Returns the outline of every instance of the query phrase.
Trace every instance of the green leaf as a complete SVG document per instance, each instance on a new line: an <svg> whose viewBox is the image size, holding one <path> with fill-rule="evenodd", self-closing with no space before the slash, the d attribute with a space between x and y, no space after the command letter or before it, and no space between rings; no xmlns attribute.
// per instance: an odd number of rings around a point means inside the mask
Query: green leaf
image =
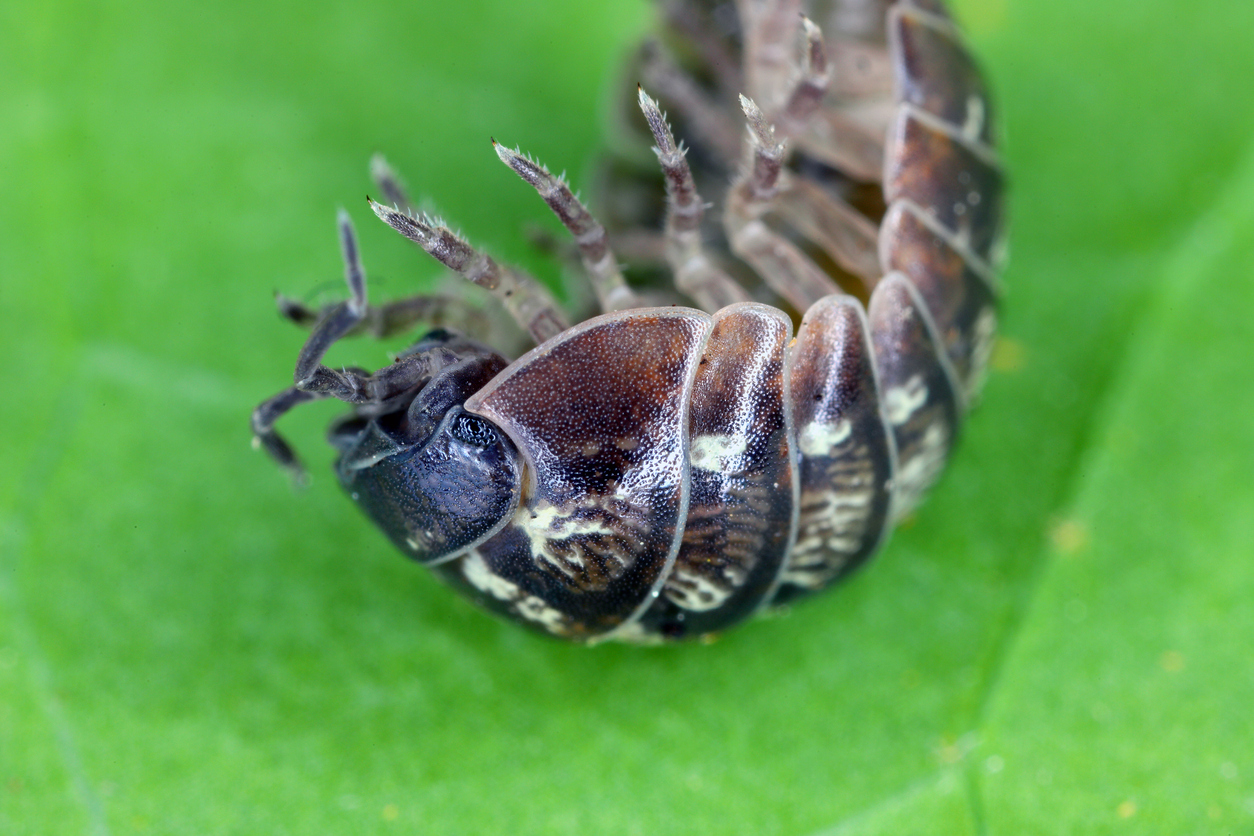
<svg viewBox="0 0 1254 836"><path fill-rule="evenodd" d="M0 342L7 364L0 491L0 833L565 833L872 834L1248 832L1254 825L1254 587L1254 373L1249 360L1254 306L1253 4L1205 0L1184 14L1169 0L965 0L957 8L999 94L1014 190L1012 254L998 367L944 483L872 567L841 589L706 645L653 650L567 647L486 618L394 553L337 492L318 441L336 407L319 403L284 422L318 477L299 493L248 447L248 410L285 383L302 336L274 316L271 292L340 294L333 210L343 204L356 218L373 290L382 296L430 285L440 272L371 218L363 200L369 155L380 150L471 240L556 282L556 271L526 245L524 224L550 222L538 200L493 158L488 136L521 146L578 182L609 119L606 98L632 88L613 68L650 18L637 3L295 5L275 0L202 6L132 3L10 4L0 11L0 230ZM380 365L389 347L359 341L336 347L333 361Z"/></svg>

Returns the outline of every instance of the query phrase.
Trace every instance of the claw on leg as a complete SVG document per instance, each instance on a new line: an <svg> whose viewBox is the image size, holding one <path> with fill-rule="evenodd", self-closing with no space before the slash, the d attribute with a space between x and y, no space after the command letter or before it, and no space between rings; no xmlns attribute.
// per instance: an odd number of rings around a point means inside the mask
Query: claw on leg
<svg viewBox="0 0 1254 836"><path fill-rule="evenodd" d="M701 307L712 312L734 303L749 300L749 295L708 257L702 246L700 227L704 206L695 184L682 147L677 145L670 128L655 101L640 88L638 92L639 103L656 143L654 151L665 176L667 195L667 208L665 230L665 253L679 290L695 299Z"/></svg>
<svg viewBox="0 0 1254 836"><path fill-rule="evenodd" d="M493 146L499 158L525 181L534 187L545 202L574 237L579 249L582 262L588 273L603 311L608 312L627 309L640 306L638 298L625 283L609 244L606 231L575 196L563 179L554 176L544 167L493 140Z"/></svg>

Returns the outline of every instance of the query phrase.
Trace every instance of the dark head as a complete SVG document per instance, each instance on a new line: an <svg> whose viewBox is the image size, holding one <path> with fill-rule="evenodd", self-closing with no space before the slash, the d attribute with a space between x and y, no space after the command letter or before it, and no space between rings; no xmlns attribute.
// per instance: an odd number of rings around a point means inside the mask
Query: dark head
<svg viewBox="0 0 1254 836"><path fill-rule="evenodd" d="M394 366L373 375L380 380L396 369L395 395L356 408L354 414L334 424L328 440L340 453L335 470L347 493L403 552L424 563L433 563L472 547L492 536L510 519L518 503L521 469L515 445L492 422L463 410L463 403L508 364L503 357L475 342L441 329L430 333L398 358Z"/></svg>

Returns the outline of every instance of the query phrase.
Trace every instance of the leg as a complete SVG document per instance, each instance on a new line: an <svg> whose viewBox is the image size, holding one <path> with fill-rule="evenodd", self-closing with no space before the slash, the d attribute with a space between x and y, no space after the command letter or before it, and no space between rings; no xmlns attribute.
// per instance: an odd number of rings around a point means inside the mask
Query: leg
<svg viewBox="0 0 1254 836"><path fill-rule="evenodd" d="M254 437L254 447L262 449L278 464L290 473L297 485L307 482L307 474L296 453L274 427L279 418L301 404L334 397L356 406L358 415L382 414L396 408L393 399L412 396L409 390L430 377L443 366L458 359L456 355L433 351L399 357L395 362L372 374L362 369L350 368L334 371L322 366L306 381L282 391L263 402L252 413L250 424Z"/></svg>
<svg viewBox="0 0 1254 836"><path fill-rule="evenodd" d="M710 11L689 0L668 0L663 5L663 18L678 32L682 33L701 58L701 64L715 73L721 93L729 95L744 89L743 78L739 59L730 47L730 38Z"/></svg>
<svg viewBox="0 0 1254 836"><path fill-rule="evenodd" d="M323 394L307 392L291 386L261 404L252 413L250 423L253 434L253 447L262 449L278 464L287 471L299 486L307 482L307 473L292 447L272 428L280 417L300 404L323 399L328 396Z"/></svg>
<svg viewBox="0 0 1254 836"><path fill-rule="evenodd" d="M751 265L767 284L799 311L805 311L819 299L839 291L835 282L793 243L769 228L761 219L772 207L777 195L785 153L784 144L776 140L773 128L766 125L760 109L750 100L742 96L740 100L750 127L752 158L747 170L743 172L729 192L724 214L724 224L732 251Z"/></svg>
<svg viewBox="0 0 1254 836"><path fill-rule="evenodd" d="M387 207L368 199L371 208L380 219L422 248L436 259L467 279L491 292L518 323L539 344L569 327L550 293L524 272L499 265L487 255L477 251L439 222L424 215L420 217Z"/></svg>
<svg viewBox="0 0 1254 836"><path fill-rule="evenodd" d="M802 11L800 0L737 0L736 6L742 26L743 54L747 88L751 97L773 112L781 106L789 80L794 71L792 60L796 25Z"/></svg>
<svg viewBox="0 0 1254 836"><path fill-rule="evenodd" d="M295 385L266 400L253 411L251 422L255 445L263 449L299 482L305 479L304 470L292 448L273 428L280 417L300 404L333 397L369 411L371 406L383 406L420 382L449 359L436 352L402 356L395 362L373 374L362 369L349 367L333 369L322 364L322 360L329 347L361 324L368 309L365 276L351 223L346 213L341 210L338 216L338 226L350 299L328 309L317 321L299 354L294 374ZM301 316L311 312L301 307Z"/></svg>
<svg viewBox="0 0 1254 836"><path fill-rule="evenodd" d="M877 182L882 179L885 136L893 109L890 62L885 48L850 40L844 40L836 54L835 81L820 27L802 16L802 29L805 39L800 63L790 70L791 77L773 118L779 131L808 155L842 171L855 179ZM820 107L833 82L842 104Z"/></svg>
<svg viewBox="0 0 1254 836"><path fill-rule="evenodd" d="M677 289L693 298L707 311L713 312L736 302L747 301L751 298L734 280L712 262L702 248L700 225L705 206L696 188L683 149L676 144L670 128L655 102L641 88L638 94L640 106L657 144L654 149L666 179L667 203L665 234L667 260L673 270Z"/></svg>
<svg viewBox="0 0 1254 836"><path fill-rule="evenodd" d="M639 307L640 303L636 296L626 285L609 244L605 230L574 195L564 180L549 173L547 169L516 152L508 149L493 140L493 145L499 158L524 180L533 186L573 236L579 248L582 262L589 275L603 311L607 312Z"/></svg>
<svg viewBox="0 0 1254 836"><path fill-rule="evenodd" d="M722 107L711 99L707 93L671 59L658 42L648 41L642 49L641 60L641 73L645 84L659 94L659 98L667 103L671 110L678 113L687 130L692 132L692 138L699 146L710 148L730 169L740 155L740 127L725 116Z"/></svg>
<svg viewBox="0 0 1254 836"><path fill-rule="evenodd" d="M802 24L805 41L802 64L776 120L782 132L787 136L794 135L801 132L819 107L828 89L829 75L826 50L820 28L803 15Z"/></svg>
<svg viewBox="0 0 1254 836"><path fill-rule="evenodd" d="M847 174L854 179L869 182L880 182L883 176L885 138L890 120L896 110L890 99L837 107L825 107L814 114L805 128L794 136L796 147L812 157Z"/></svg>
<svg viewBox="0 0 1254 836"><path fill-rule="evenodd" d="M402 211L413 215L413 205L398 176L381 154L376 154L371 158L370 169L371 177L385 197L387 201Z"/></svg>
<svg viewBox="0 0 1254 836"><path fill-rule="evenodd" d="M381 305L368 305L361 321L343 336L350 337L365 333L379 340L409 330L419 322L436 327L448 326L465 333L485 333L489 326L489 319L483 312L455 296L433 295L418 295L394 300ZM281 315L295 324L311 328L322 318L329 315L334 306L316 310L280 294L276 301Z"/></svg>
<svg viewBox="0 0 1254 836"><path fill-rule="evenodd" d="M321 365L321 359L332 345L359 324L364 316L367 305L365 274L361 263L354 231L347 213L340 209L337 221L350 299L333 307L316 324L298 356L294 377L297 388L306 391L319 391L337 397L355 390L355 384L350 374L333 370Z"/></svg>
<svg viewBox="0 0 1254 836"><path fill-rule="evenodd" d="M817 245L844 270L862 279L868 288L872 288L883 274L878 255L878 226L851 206L833 195L829 190L801 175L792 176L778 194L773 207L775 212L810 241Z"/></svg>

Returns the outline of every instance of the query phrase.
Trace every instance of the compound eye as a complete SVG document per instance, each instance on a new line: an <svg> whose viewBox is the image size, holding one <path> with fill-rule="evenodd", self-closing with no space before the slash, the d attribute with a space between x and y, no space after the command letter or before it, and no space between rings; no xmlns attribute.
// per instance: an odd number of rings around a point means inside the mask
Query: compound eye
<svg viewBox="0 0 1254 836"><path fill-rule="evenodd" d="M452 420L448 429L450 435L466 444L480 448L485 448L497 443L497 434L489 424L483 419L468 413L462 413Z"/></svg>

